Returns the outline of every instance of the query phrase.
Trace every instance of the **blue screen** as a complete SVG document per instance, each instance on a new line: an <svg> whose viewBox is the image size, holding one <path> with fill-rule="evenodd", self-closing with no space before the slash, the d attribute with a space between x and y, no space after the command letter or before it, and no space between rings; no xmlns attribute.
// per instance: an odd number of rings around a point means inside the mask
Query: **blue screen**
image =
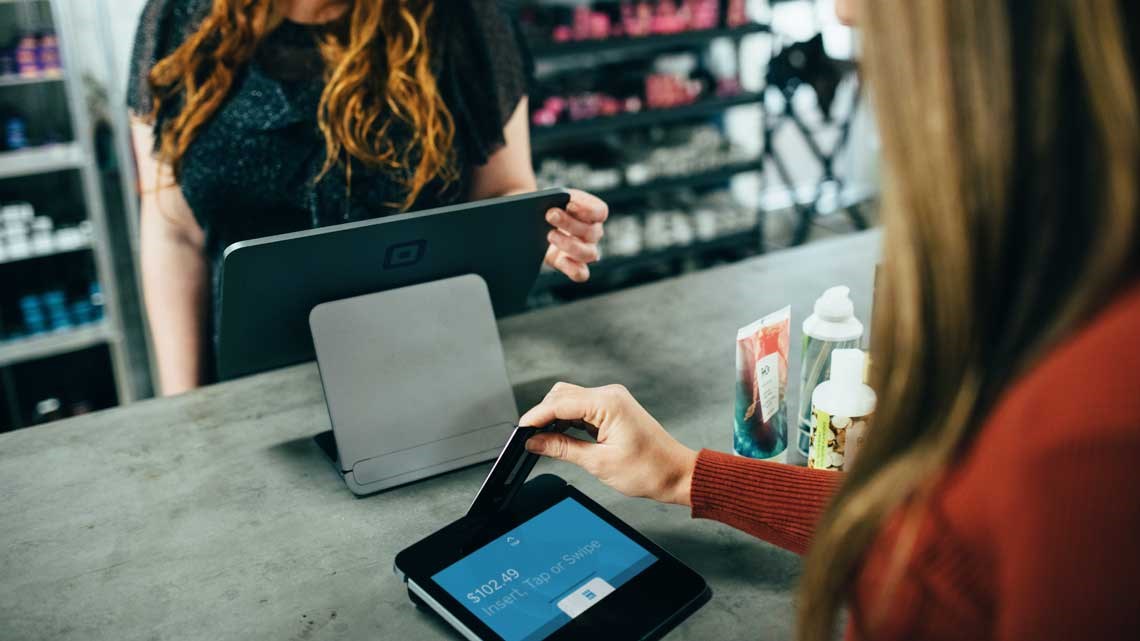
<svg viewBox="0 0 1140 641"><path fill-rule="evenodd" d="M656 561L656 557L577 502L567 498L433 576L433 580L467 608L506 641L531 641L543 639L600 601Z"/></svg>

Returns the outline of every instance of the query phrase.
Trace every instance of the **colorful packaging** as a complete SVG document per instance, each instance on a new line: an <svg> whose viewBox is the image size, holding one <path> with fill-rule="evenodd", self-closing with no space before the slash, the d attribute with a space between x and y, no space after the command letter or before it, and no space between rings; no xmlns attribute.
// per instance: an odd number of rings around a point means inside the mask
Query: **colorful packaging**
<svg viewBox="0 0 1140 641"><path fill-rule="evenodd" d="M808 468L844 471L853 463L866 436L868 423L875 409L877 399L873 390L864 383L865 354L859 349L837 349L832 353L830 379L816 387L812 397L813 426L808 461Z"/></svg>
<svg viewBox="0 0 1140 641"><path fill-rule="evenodd" d="M752 458L784 460L788 438L786 397L790 335L791 307L786 307L739 330L737 336L737 353L736 357L737 375L734 430L734 453Z"/></svg>

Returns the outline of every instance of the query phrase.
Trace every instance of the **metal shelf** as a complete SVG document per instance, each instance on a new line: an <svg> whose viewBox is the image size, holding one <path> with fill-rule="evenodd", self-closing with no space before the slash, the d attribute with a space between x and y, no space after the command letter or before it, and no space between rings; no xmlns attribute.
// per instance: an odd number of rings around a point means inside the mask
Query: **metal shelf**
<svg viewBox="0 0 1140 641"><path fill-rule="evenodd" d="M0 343L0 369L11 363L35 360L105 344L109 350L111 372L90 372L83 375L104 378L112 374L118 403L128 403L136 397L133 374L131 370L119 291L119 280L112 251L111 236L102 188L102 177L96 158L93 125L91 121L79 62L80 58L73 46L88 26L80 24L73 18L72 0L0 0L0 4L34 11L38 23L57 34L63 68L59 80L53 76L38 78L0 78L0 86L60 81L62 91L45 92L53 102L60 102L66 107L74 139L68 142L0 153L0 179L12 179L63 171L74 171L82 190L83 207L92 230L86 249L93 257L96 281L102 290L104 317L98 324L82 326L71 330ZM39 258L30 256L19 260Z"/></svg>
<svg viewBox="0 0 1140 641"><path fill-rule="evenodd" d="M65 80L62 75L47 75L43 76L27 77L15 75L7 75L5 76L0 76L0 88L55 83L60 83Z"/></svg>
<svg viewBox="0 0 1140 641"><path fill-rule="evenodd" d="M7 341L0 342L0 367L8 366L16 363L68 353L111 342L112 336L104 322L61 332Z"/></svg>
<svg viewBox="0 0 1140 641"><path fill-rule="evenodd" d="M637 185L625 185L611 189L596 191L595 195L610 204L630 201L663 191L716 184L727 180L738 174L763 170L763 162L758 159L744 162L733 163L717 168L693 174L686 174L656 179Z"/></svg>
<svg viewBox="0 0 1140 641"><path fill-rule="evenodd" d="M658 250L647 250L633 256L605 258L590 266L591 281L599 281L619 272L629 272L646 269L659 268L679 259L698 258L718 252L735 251L761 250L760 227L726 235L706 241L697 241L687 245L680 245ZM533 292L544 292L558 287L574 285L570 279L559 272L544 271L537 277Z"/></svg>
<svg viewBox="0 0 1140 641"><path fill-rule="evenodd" d="M734 96L708 98L686 106L664 109L650 109L644 111L558 124L546 127L533 127L531 131L532 150L537 151L546 151L566 142L582 143L591 142L593 138L611 132L655 125L717 114L734 107L760 103L764 99L761 92L745 92Z"/></svg>
<svg viewBox="0 0 1140 641"><path fill-rule="evenodd" d="M93 248L88 240L79 245L65 250L53 250L48 252L38 253L34 253L17 258L8 257L0 260L0 266L10 264L62 255L91 250Z"/></svg>
<svg viewBox="0 0 1140 641"><path fill-rule="evenodd" d="M674 34L588 40L546 44L537 44L531 48L532 57L543 61L558 58L622 52L621 53L687 46L702 45L718 38L740 38L751 34L771 32L770 26L766 24L752 23L738 27L690 31Z"/></svg>
<svg viewBox="0 0 1140 641"><path fill-rule="evenodd" d="M76 143L60 143L0 153L0 179L10 178L84 168L87 160L82 147Z"/></svg>

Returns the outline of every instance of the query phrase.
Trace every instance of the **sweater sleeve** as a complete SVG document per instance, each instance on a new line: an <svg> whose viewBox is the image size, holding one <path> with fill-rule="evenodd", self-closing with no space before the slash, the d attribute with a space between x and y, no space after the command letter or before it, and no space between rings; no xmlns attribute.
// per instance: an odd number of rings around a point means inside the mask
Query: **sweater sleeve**
<svg viewBox="0 0 1140 641"><path fill-rule="evenodd" d="M802 555L807 551L817 522L842 480L842 474L745 458L703 449L697 459L691 489L692 517L719 521L785 549Z"/></svg>
<svg viewBox="0 0 1140 641"><path fill-rule="evenodd" d="M157 63L175 51L198 27L211 8L211 0L147 0L141 12L135 36L128 80L127 105L134 114L143 117L150 117L153 109L153 97L149 82L150 72Z"/></svg>

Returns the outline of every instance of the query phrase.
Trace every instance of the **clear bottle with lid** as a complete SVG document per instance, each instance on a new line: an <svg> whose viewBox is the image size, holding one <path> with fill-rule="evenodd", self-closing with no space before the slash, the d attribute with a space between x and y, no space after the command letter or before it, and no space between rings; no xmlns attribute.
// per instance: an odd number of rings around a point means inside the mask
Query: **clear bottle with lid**
<svg viewBox="0 0 1140 641"><path fill-rule="evenodd" d="M812 394L818 385L829 379L832 354L836 349L859 348L865 326L854 316L854 305L849 296L850 290L845 286L836 286L825 291L814 303L814 313L803 322L803 343L797 425L797 449L804 459L808 458L813 421L812 416Z"/></svg>
<svg viewBox="0 0 1140 641"><path fill-rule="evenodd" d="M858 349L837 349L832 354L830 379L816 387L812 395L812 413L814 425L811 437L808 464L810 468L842 471L854 461L866 435L868 422L875 409L877 400L875 392L864 381L866 359L864 352Z"/></svg>

